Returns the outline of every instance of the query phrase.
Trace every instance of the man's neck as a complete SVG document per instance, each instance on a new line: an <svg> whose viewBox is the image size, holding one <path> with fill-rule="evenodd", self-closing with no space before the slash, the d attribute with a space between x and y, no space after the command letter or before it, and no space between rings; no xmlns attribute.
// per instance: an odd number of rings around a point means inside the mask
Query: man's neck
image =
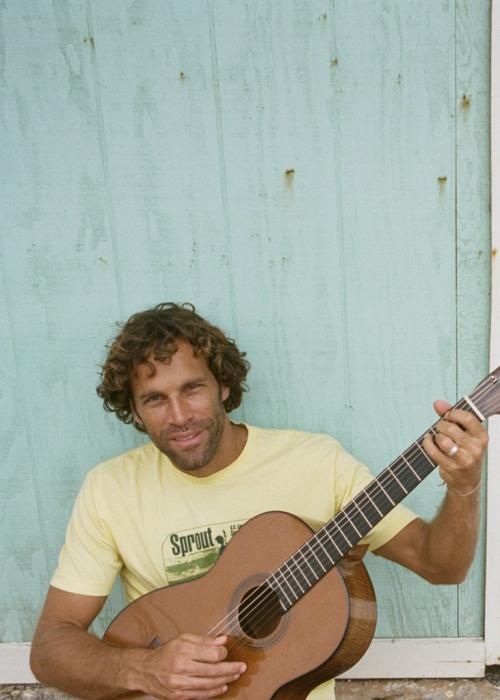
<svg viewBox="0 0 500 700"><path fill-rule="evenodd" d="M232 423L228 418L219 446L215 455L209 463L191 472L182 471L196 477L203 478L212 475L225 469L236 461L243 451L246 445L248 437L248 431L245 425Z"/></svg>

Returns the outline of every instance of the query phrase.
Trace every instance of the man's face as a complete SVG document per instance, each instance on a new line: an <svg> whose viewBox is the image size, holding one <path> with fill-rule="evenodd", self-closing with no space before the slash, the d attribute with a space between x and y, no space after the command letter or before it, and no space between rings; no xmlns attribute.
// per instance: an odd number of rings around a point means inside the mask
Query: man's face
<svg viewBox="0 0 500 700"><path fill-rule="evenodd" d="M132 378L133 412L135 421L142 425L155 445L182 471L197 471L200 476L212 473L222 466L217 464L217 458L223 438L230 425L223 404L229 393L228 387L219 387L203 356L195 357L192 347L187 341L178 340L178 349L169 361L161 362L149 359L157 371L151 377L151 367L146 364L138 364Z"/></svg>

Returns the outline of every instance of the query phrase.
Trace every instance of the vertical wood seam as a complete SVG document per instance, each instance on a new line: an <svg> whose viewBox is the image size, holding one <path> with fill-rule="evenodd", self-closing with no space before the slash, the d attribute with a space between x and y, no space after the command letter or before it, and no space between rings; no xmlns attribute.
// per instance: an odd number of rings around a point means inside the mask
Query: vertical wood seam
<svg viewBox="0 0 500 700"><path fill-rule="evenodd" d="M124 294L118 247L118 243L109 165L108 152L104 124L104 118L101 89L99 85L96 53L94 27L91 0L86 0L87 27L90 39L88 43L91 56L92 75L93 79L100 154L103 174L106 209L110 232L110 238L117 289L119 314L122 319L124 316Z"/></svg>
<svg viewBox="0 0 500 700"><path fill-rule="evenodd" d="M352 419L352 399L350 378L351 374L349 344L349 324L347 294L346 267L343 263L340 267L342 276L341 284L342 296L342 324L345 330L343 334L344 358L344 378L347 401L346 408L349 412L350 418L348 422L349 442L346 446L349 452L352 448L353 438ZM342 174L340 171L334 182L337 217L335 224L337 228L337 234L340 250L340 257L344 262L346 254L344 221L343 219ZM335 27L336 15L335 0L330 0L329 40L330 58L334 56L338 60L337 52ZM340 155L339 122L339 113L336 109L335 100L332 100L333 109L332 120L334 124L333 139L334 155ZM335 84L330 81L332 91ZM341 156L338 161L342 164ZM336 71L336 81L338 79Z"/></svg>
<svg viewBox="0 0 500 700"><path fill-rule="evenodd" d="M454 116L454 138L455 146L454 150L455 162L454 166L455 174L454 199L454 220L455 254L455 364L455 396L458 397L459 385L459 349L458 345L459 331L459 311L458 306L459 292L458 269L458 251L459 241L458 228L459 224L458 211L458 178L459 174L458 161L458 83L457 76L458 72L457 55L457 4L458 0L455 0L453 6L454 16L453 20L454 34L454 102L453 106ZM458 608L457 610L457 626L458 624Z"/></svg>
<svg viewBox="0 0 500 700"><path fill-rule="evenodd" d="M487 244L483 252L476 249L477 234L487 234L484 238L486 244L490 214L485 214L488 204L484 185L489 175L481 170L486 161L488 148L484 138L485 128L481 115L487 115L488 106L484 98L488 89L486 68L488 39L484 22L491 22L488 0L477 3L466 0L455 0L455 67L456 196L457 276L457 362L458 392L464 391L465 379L471 379L471 332L478 320L477 308L489 308L487 284L490 272L478 262L480 255L488 250ZM484 635L484 614L482 608L485 599L478 595L472 596L469 577L469 582L457 587L458 603L457 613L458 635L463 636L472 624L475 635L479 632ZM479 550L485 555L489 537L486 517L482 511L477 553L473 570L479 579L479 570L484 577L484 558L478 558ZM467 303L472 276L485 295L477 299L483 303L471 309ZM474 373L484 360L487 369L487 360L482 348L477 347L474 356ZM488 332L486 319L480 319L481 328L484 332L484 351L487 347ZM474 620L465 613L472 597L474 601ZM475 200L472 206L470 191L475 192ZM470 318L470 325L464 321L467 311ZM484 508L485 501L483 492L480 505ZM457 254L463 251L462 258Z"/></svg>
<svg viewBox="0 0 500 700"><path fill-rule="evenodd" d="M490 106L491 152L491 192L491 274L490 359L491 367L495 368L500 363L500 261L498 257L500 242L500 130L499 126L500 118L500 3L496 0L491 4L491 31L490 35L491 47L490 77L491 81ZM488 463L497 466L488 473L487 487L487 525L485 595L485 616L484 629L486 656L486 664L500 664L500 599L498 593L500 586L500 518L496 505L500 483L500 474L498 467L500 460L500 416L495 416L490 425L490 440L488 452Z"/></svg>
<svg viewBox="0 0 500 700"><path fill-rule="evenodd" d="M207 5L209 25L209 37L211 52L211 60L214 98L216 130L220 180L220 189L223 213L224 234L227 258L227 273L230 291L229 300L234 337L239 337L235 293L231 231L228 201L226 166L222 116L222 104L220 87L218 58L214 9L212 0L207 0ZM242 417L245 421L245 408L244 401L240 407Z"/></svg>
<svg viewBox="0 0 500 700"><path fill-rule="evenodd" d="M458 254L459 241L458 228L458 133L458 86L457 75L458 71L457 58L457 4L458 0L454 0L453 9L454 15L453 19L454 39L453 46L454 54L453 58L454 74L454 101L453 105L454 123L454 211L455 271L455 397L458 397L459 377L459 307ZM455 586L456 608L456 636L458 637L460 629L460 590L458 585Z"/></svg>
<svg viewBox="0 0 500 700"><path fill-rule="evenodd" d="M38 486L37 475L34 468L35 462L35 456L32 443L30 436L34 433L27 424L29 420L29 415L27 407L26 390L24 382L24 373L22 368L19 363L19 354L17 348L15 329L12 314L12 310L14 306L5 275L3 262L5 258L2 249L2 240L0 236L0 273L4 295L6 311L9 327L9 332L14 359L14 363L19 384L20 405L24 419L23 425L30 463L29 467L32 481L38 520L38 524L42 542L46 574L48 581L50 578L50 574L48 560L49 544L49 540L46 529L46 521L43 517L41 504L42 500L39 491Z"/></svg>

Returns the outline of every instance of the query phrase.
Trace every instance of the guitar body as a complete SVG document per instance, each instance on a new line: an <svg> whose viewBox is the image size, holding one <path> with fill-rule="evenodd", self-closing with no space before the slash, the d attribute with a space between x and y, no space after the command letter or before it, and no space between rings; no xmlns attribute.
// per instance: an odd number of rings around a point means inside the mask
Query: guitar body
<svg viewBox="0 0 500 700"><path fill-rule="evenodd" d="M376 621L376 606L374 592L365 567L361 562L346 570L338 566L331 569L285 614L270 621L259 621L251 630L238 615L244 596L257 586L311 537L312 531L303 521L287 513L269 512L251 519L233 537L215 565L206 575L193 581L159 589L143 596L126 607L114 620L105 633L104 640L115 645L130 647L149 647L164 643L186 632L205 635L215 628L218 634L228 634L229 660L244 661L249 668L239 680L231 684L223 697L234 700L302 700L316 686L350 668L365 652L373 637ZM133 693L128 698L150 698L144 694Z"/></svg>
<svg viewBox="0 0 500 700"><path fill-rule="evenodd" d="M206 575L194 581L160 589L143 596L125 608L109 626L103 639L116 646L148 648L165 643L186 632L215 636L226 634L229 659L246 662L248 669L223 696L233 700L304 700L313 688L347 670L359 660L370 644L376 625L376 608L374 592L364 565L360 562L349 568L342 566L342 558L398 503L437 467L423 449L424 433L315 534L299 518L283 512L266 513L249 520L233 537L215 565ZM470 395L466 395L453 407L473 414L482 421L500 410L500 370L500 366L483 380ZM128 698L151 698L143 693L127 693ZM429 429L435 433L437 423Z"/></svg>

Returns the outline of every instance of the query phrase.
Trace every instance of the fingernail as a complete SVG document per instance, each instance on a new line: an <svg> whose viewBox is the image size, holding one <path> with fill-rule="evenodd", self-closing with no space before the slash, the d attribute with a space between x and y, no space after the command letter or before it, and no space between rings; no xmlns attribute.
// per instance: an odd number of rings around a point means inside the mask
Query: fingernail
<svg viewBox="0 0 500 700"><path fill-rule="evenodd" d="M247 668L246 664L241 664L240 669L240 673L244 673L245 672Z"/></svg>

